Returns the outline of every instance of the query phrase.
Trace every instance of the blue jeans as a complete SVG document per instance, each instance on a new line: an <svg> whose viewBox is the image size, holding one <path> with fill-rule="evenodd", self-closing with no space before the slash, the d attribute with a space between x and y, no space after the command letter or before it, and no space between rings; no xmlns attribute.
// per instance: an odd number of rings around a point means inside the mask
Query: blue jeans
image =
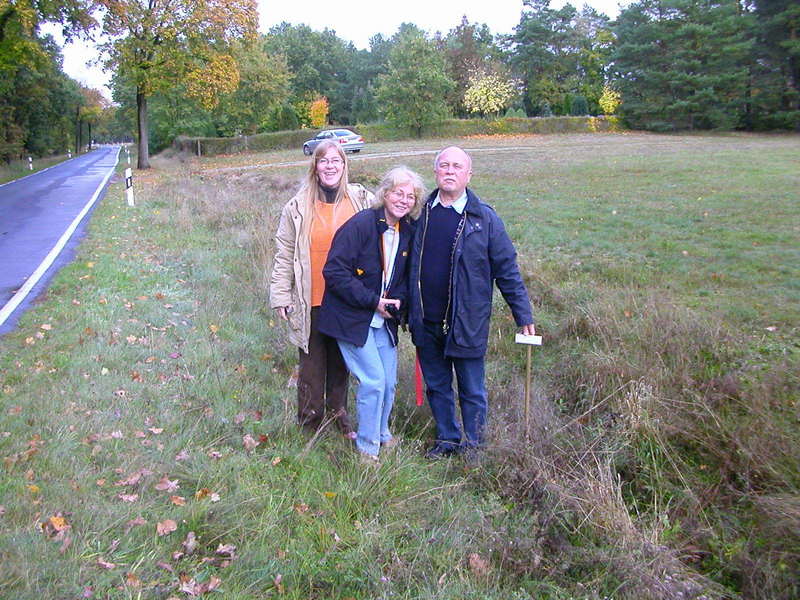
<svg viewBox="0 0 800 600"><path fill-rule="evenodd" d="M444 353L445 341L441 323L424 321L424 332L417 347L420 364L426 386L426 394L436 425L437 443L458 449L462 444L462 428L458 421L452 383L452 375L455 370L458 387L458 397L463 427L464 447L477 447L483 443L487 416L488 398L485 386L484 357L472 358L445 357Z"/></svg>
<svg viewBox="0 0 800 600"><path fill-rule="evenodd" d="M359 451L372 455L378 455L381 443L387 442L393 438L387 427L395 395L397 363L397 350L392 344L385 325L379 328L370 327L365 346L358 346L341 340L337 340L348 370L360 381L356 393L356 411L358 422L356 445Z"/></svg>

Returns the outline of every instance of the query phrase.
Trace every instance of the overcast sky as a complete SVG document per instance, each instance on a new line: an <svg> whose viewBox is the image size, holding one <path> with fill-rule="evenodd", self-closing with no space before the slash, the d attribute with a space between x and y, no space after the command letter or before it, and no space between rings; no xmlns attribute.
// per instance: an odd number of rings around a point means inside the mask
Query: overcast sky
<svg viewBox="0 0 800 600"><path fill-rule="evenodd" d="M340 38L353 42L357 48L367 49L369 38L378 33L388 37L394 34L402 22L413 23L432 34L440 30L444 35L459 24L464 14L471 23L486 23L493 34L510 34L519 21L523 5L521 0L464 0L460 3L425 0L405 0L390 3L371 0L346 0L336 3L326 0L303 0L275 1L259 0L260 30L265 33L272 26L285 21L294 24L304 23L316 30L333 29ZM64 71L73 78L90 87L101 88L107 84L110 78L100 67L86 65L98 56L91 43L80 42L64 47ZM618 14L618 4L626 5L630 0L589 0L585 2L573 1L573 5L588 4L612 18ZM561 7L564 0L551 0L551 7ZM45 28L47 32L54 33L55 28ZM107 89L103 92L110 97Z"/></svg>

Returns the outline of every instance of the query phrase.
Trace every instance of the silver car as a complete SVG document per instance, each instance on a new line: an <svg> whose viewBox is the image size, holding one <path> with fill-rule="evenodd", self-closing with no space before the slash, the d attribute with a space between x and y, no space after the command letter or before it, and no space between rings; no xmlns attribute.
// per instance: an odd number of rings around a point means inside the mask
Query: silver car
<svg viewBox="0 0 800 600"><path fill-rule="evenodd" d="M305 155L311 155L317 145L323 141L328 139L338 141L342 149L347 152L358 153L364 146L364 141L363 137L347 129L333 129L320 131L314 138L307 141L303 144L303 151Z"/></svg>

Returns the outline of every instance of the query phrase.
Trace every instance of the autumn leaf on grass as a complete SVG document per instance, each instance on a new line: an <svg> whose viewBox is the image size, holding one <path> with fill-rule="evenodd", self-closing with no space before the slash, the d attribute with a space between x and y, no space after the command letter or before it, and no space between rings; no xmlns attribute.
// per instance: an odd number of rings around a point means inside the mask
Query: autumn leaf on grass
<svg viewBox="0 0 800 600"><path fill-rule="evenodd" d="M473 574L479 577L486 577L489 573L489 561L483 558L477 553L471 553L468 558L469 566Z"/></svg>
<svg viewBox="0 0 800 600"><path fill-rule="evenodd" d="M124 494L120 493L117 497L124 502L128 502L130 503L134 502L138 500L138 494Z"/></svg>
<svg viewBox="0 0 800 600"><path fill-rule="evenodd" d="M173 496L170 496L170 501L175 505L180 506L184 506L186 505L186 501L184 497L175 495L171 495Z"/></svg>
<svg viewBox="0 0 800 600"><path fill-rule="evenodd" d="M116 566L115 564L107 561L100 557L97 561L97 565L104 569L109 570L113 570Z"/></svg>
<svg viewBox="0 0 800 600"><path fill-rule="evenodd" d="M219 494L211 491L209 488L202 488L197 490L195 494L195 500L202 500L206 498L211 499L211 502L219 502L220 498Z"/></svg>
<svg viewBox="0 0 800 600"><path fill-rule="evenodd" d="M175 457L174 460L177 462L189 459L190 457L189 453L185 450L181 450Z"/></svg>
<svg viewBox="0 0 800 600"><path fill-rule="evenodd" d="M233 559L235 556L236 546L232 544L220 544L216 550L215 553L219 556L225 557Z"/></svg>
<svg viewBox="0 0 800 600"><path fill-rule="evenodd" d="M250 452L254 450L260 443L260 442L253 438L251 434L246 434L243 438L243 443L246 451Z"/></svg>
<svg viewBox="0 0 800 600"><path fill-rule="evenodd" d="M164 536L169 534L177 530L177 524L174 520L170 519L165 520L157 523L157 534L160 536Z"/></svg>
<svg viewBox="0 0 800 600"><path fill-rule="evenodd" d="M126 573L126 579L125 583L127 587L137 588L141 587L141 581L139 577L133 573Z"/></svg>
<svg viewBox="0 0 800 600"><path fill-rule="evenodd" d="M50 539L63 542L62 549L62 554L71 543L71 539L67 535L71 527L63 513L59 512L40 524L43 533Z"/></svg>
<svg viewBox="0 0 800 600"><path fill-rule="evenodd" d="M126 535L133 527L138 526L144 525L148 522L140 516L129 521L126 523L125 530Z"/></svg>
<svg viewBox="0 0 800 600"><path fill-rule="evenodd" d="M160 481L155 485L155 489L159 491L165 491L172 492L178 489L179 485L178 480L169 480L168 476L164 475Z"/></svg>
<svg viewBox="0 0 800 600"><path fill-rule="evenodd" d="M182 576L179 591L183 592L192 596L199 596L211 591L213 591L219 587L221 583L221 579L213 575L207 582L199 583L193 579L188 579L187 576Z"/></svg>

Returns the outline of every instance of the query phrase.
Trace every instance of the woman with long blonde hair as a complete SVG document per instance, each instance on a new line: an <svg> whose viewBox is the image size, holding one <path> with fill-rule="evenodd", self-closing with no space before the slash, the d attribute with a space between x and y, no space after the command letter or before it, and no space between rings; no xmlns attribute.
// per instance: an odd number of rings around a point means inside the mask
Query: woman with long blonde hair
<svg viewBox="0 0 800 600"><path fill-rule="evenodd" d="M276 252L270 282L270 304L280 318L288 323L290 341L299 348L298 395L298 423L308 430L315 431L331 419L346 437L354 440L355 434L347 412L347 392L348 372L336 340L319 332L319 309L325 289L325 283L322 273L334 234L345 221L372 203L374 196L361 185L348 183L349 171L346 155L336 142L327 140L317 146L312 156L306 177L300 189L283 207L276 235Z"/></svg>

